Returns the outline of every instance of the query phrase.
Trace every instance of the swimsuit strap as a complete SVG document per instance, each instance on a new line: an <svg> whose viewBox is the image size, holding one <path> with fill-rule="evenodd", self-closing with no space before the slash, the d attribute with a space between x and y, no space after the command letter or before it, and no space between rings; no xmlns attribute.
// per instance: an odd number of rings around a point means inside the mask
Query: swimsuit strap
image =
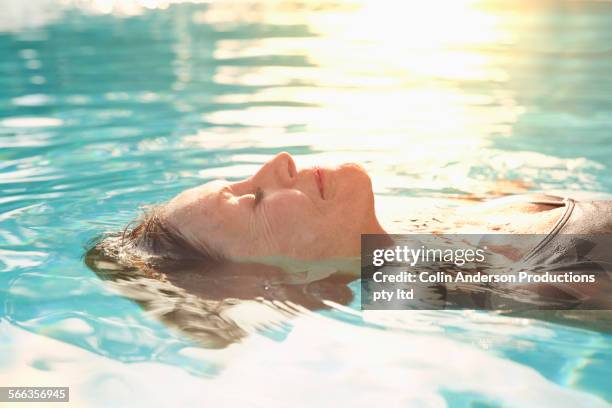
<svg viewBox="0 0 612 408"><path fill-rule="evenodd" d="M566 205L566 199L562 197L555 196L544 194L528 194L524 196L524 197L527 202L533 204L541 205L562 206Z"/></svg>
<svg viewBox="0 0 612 408"><path fill-rule="evenodd" d="M566 224L571 216L575 206L575 201L570 198L563 198L561 202L550 201L554 205L564 205L565 209L562 215L557 221L553 227L548 233L545 238L530 251L523 259L523 261L527 261L534 256L553 239ZM533 203L538 204L546 204L549 202L548 200L538 201L533 201Z"/></svg>

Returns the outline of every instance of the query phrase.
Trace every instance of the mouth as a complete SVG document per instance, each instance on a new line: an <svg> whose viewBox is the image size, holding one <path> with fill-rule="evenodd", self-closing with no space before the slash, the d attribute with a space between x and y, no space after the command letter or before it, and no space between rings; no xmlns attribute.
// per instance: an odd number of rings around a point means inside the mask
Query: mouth
<svg viewBox="0 0 612 408"><path fill-rule="evenodd" d="M322 169L317 167L314 171L314 175L320 194L322 199L325 199L324 190L323 176L323 172Z"/></svg>

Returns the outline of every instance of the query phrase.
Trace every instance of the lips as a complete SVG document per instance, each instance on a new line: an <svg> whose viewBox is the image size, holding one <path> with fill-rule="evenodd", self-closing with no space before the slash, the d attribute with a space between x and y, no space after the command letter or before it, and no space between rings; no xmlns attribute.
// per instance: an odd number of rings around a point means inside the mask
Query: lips
<svg viewBox="0 0 612 408"><path fill-rule="evenodd" d="M323 174L322 170L319 168L315 168L314 173L315 179L322 199L325 199L324 193Z"/></svg>

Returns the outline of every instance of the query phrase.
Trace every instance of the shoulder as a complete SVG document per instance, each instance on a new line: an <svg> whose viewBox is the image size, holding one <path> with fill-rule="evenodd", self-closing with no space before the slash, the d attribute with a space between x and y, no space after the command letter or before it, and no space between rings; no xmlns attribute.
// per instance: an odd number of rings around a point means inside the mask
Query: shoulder
<svg viewBox="0 0 612 408"><path fill-rule="evenodd" d="M547 233L559 218L564 210L564 203L561 197L540 195L536 196L530 195L528 196L509 196L481 203L458 210L457 215L464 225L475 227L482 231L505 233Z"/></svg>
<svg viewBox="0 0 612 408"><path fill-rule="evenodd" d="M565 204L563 198L558 196L542 194L522 194L502 197L494 199L475 205L472 210L482 213L507 214L518 213L522 214L529 213L536 213L553 210L556 208L562 208Z"/></svg>

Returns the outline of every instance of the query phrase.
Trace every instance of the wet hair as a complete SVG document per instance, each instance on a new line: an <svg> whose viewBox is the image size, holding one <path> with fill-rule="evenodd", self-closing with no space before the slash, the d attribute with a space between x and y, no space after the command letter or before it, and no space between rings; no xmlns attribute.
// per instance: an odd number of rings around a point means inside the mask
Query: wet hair
<svg viewBox="0 0 612 408"><path fill-rule="evenodd" d="M139 305L168 326L181 331L205 347L212 348L223 348L244 338L249 331L235 321L225 312L243 300L256 301L279 311L287 319L292 313L289 308L279 307L280 302L292 302L313 310L329 308L322 299L328 299L340 304L348 304L354 296L346 284L354 277L334 275L318 281L301 284L281 279L277 268L260 264L236 264L215 253L194 246L164 219L163 205L151 208L121 231L100 236L91 241L83 258L88 267L110 287ZM236 278L246 283L244 287L239 286L240 293L236 292Z"/></svg>
<svg viewBox="0 0 612 408"><path fill-rule="evenodd" d="M219 266L222 261L221 257L196 247L190 243L163 219L163 206L156 206L143 213L140 217L126 226L122 231L100 235L89 242L83 258L86 265L111 287L136 303L168 325L188 335L205 347L222 348L243 338L246 334L238 325L223 316L224 310L231 304L231 300L219 301L202 298L189 293L186 289L174 285L168 278L168 274L184 274L197 270L201 273Z"/></svg>
<svg viewBox="0 0 612 408"><path fill-rule="evenodd" d="M221 262L224 258L217 253L206 250L191 243L177 230L167 223L163 216L163 205L158 205L149 209L138 219L129 223L122 231L104 234L95 238L88 243L84 262L94 270L97 261L110 262L124 268L136 268L149 273L162 273L168 271Z"/></svg>

